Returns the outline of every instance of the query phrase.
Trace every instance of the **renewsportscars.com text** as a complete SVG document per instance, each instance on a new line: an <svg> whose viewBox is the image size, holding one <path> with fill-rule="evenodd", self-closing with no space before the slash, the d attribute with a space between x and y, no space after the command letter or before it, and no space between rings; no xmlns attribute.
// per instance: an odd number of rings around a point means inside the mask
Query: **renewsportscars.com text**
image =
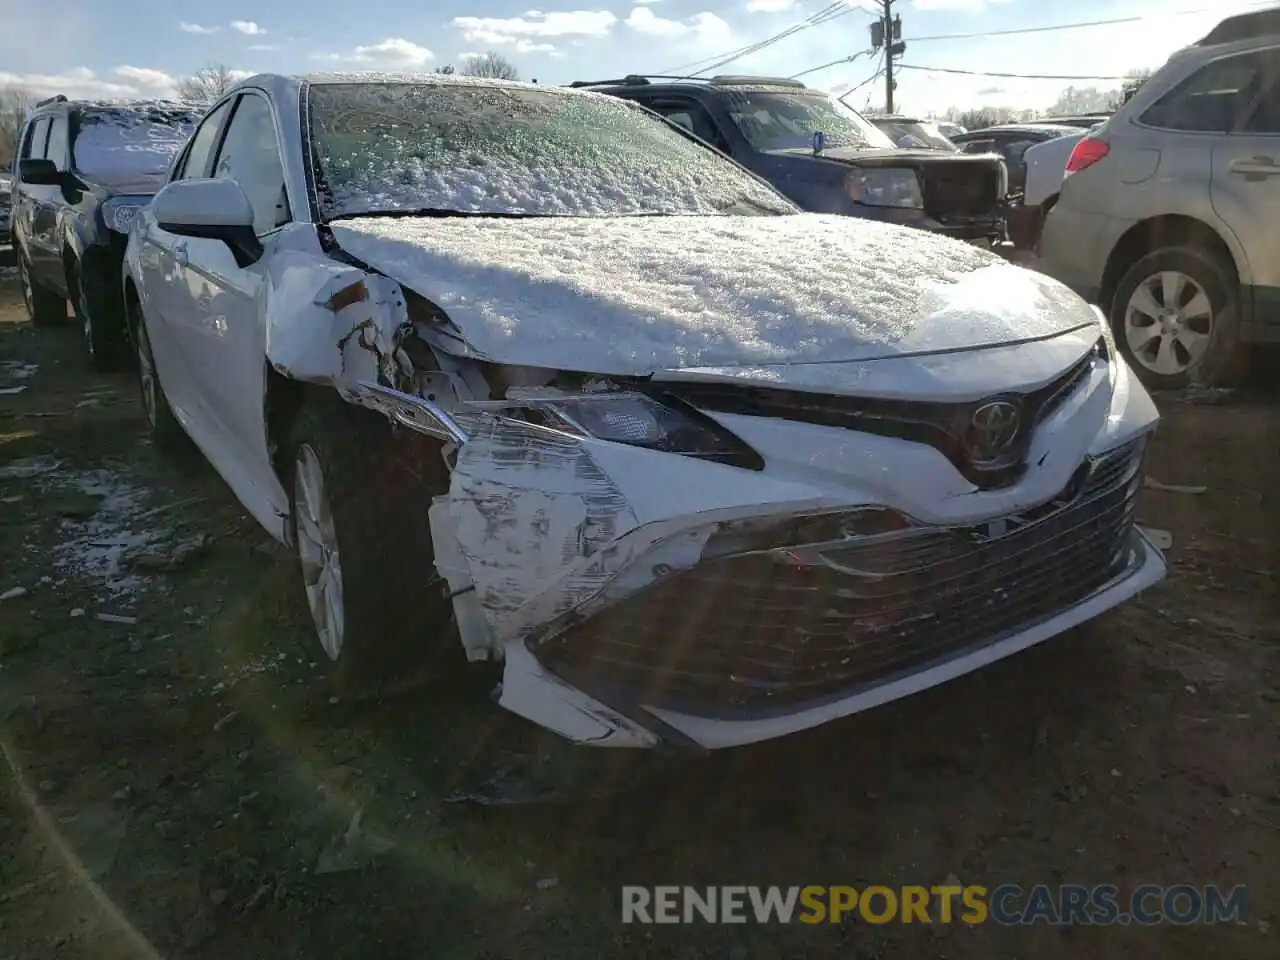
<svg viewBox="0 0 1280 960"><path fill-rule="evenodd" d="M652 887L626 886L622 888L622 922L670 924L689 923L838 923L854 917L871 924L904 923L947 923L1018 925L1131 925L1236 923L1243 919L1247 890L1239 885L1225 892L1216 886L1174 885L1140 885L1124 896L1116 885L1036 885L1028 889L1008 883L991 889L978 885L902 886L791 886Z"/></svg>

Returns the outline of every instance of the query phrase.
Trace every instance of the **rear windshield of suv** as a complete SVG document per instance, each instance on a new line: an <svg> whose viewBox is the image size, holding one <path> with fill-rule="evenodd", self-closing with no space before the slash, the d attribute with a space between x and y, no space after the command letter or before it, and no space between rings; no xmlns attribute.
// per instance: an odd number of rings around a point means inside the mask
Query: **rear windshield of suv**
<svg viewBox="0 0 1280 960"><path fill-rule="evenodd" d="M136 105L83 107L78 113L77 132L72 145L72 167L88 180L119 188L154 188L164 180L172 159L185 143L200 118L201 109L183 104L156 102Z"/></svg>
<svg viewBox="0 0 1280 960"><path fill-rule="evenodd" d="M309 126L321 213L327 218L382 213L441 211L486 215L607 217L645 215L787 214L797 212L787 200L728 159L690 139L637 105L604 95L496 82L467 82L454 79L447 82L327 82L310 85L307 95Z"/></svg>

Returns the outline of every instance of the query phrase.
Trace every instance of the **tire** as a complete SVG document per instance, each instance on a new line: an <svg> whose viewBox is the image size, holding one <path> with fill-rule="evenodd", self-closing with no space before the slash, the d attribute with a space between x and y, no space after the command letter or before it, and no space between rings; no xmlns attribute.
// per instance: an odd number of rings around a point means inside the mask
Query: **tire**
<svg viewBox="0 0 1280 960"><path fill-rule="evenodd" d="M1118 346L1135 373L1150 389L1179 390L1194 383L1207 386L1230 386L1246 373L1249 360L1247 347L1239 341L1238 286L1231 263L1220 253L1201 247L1165 247L1148 253L1129 268L1120 280L1111 304L1110 318ZM1163 304L1164 288L1161 275L1179 275L1182 279L1178 304ZM1146 310L1135 305L1135 296L1141 300L1146 289ZM1150 335L1153 325L1165 331ZM1178 317L1168 311L1177 307ZM1152 314L1159 307L1159 317Z"/></svg>
<svg viewBox="0 0 1280 960"><path fill-rule="evenodd" d="M92 368L99 372L112 372L122 369L127 363L129 351L123 323L116 318L111 317L108 305L96 302L89 289L79 262L73 261L68 267L68 289L72 292L74 313L83 333L86 351Z"/></svg>
<svg viewBox="0 0 1280 960"><path fill-rule="evenodd" d="M46 327L60 325L67 320L67 301L54 292L45 289L37 285L31 277L29 264L24 252L19 248L16 256L19 281L23 292L25 309L32 324L37 327Z"/></svg>
<svg viewBox="0 0 1280 960"><path fill-rule="evenodd" d="M378 695L422 665L433 648L463 661L452 625L452 603L435 568L428 517L432 497L447 490L448 478L437 441L408 431L394 432L384 417L343 402L337 395L315 390L307 397L293 424L286 447L291 520L305 602L335 690L345 694ZM326 631L324 612L339 625L337 643ZM316 541L322 538L332 543L333 549L323 554ZM321 597L313 585L323 582L327 588Z"/></svg>
<svg viewBox="0 0 1280 960"><path fill-rule="evenodd" d="M137 368L141 398L147 428L154 447L161 453L171 455L190 453L193 446L172 411L160 380L140 306L136 301L131 301L126 308L135 315L131 317L135 332L133 339L137 350Z"/></svg>

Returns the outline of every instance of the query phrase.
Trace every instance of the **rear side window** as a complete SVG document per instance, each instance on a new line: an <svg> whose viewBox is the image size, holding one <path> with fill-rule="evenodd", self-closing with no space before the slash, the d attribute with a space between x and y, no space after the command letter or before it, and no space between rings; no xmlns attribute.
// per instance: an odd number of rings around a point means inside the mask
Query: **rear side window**
<svg viewBox="0 0 1280 960"><path fill-rule="evenodd" d="M1141 115L1141 123L1174 131L1224 133L1233 130L1246 118L1250 107L1266 84L1266 54L1250 53L1220 59L1206 65L1162 97Z"/></svg>
<svg viewBox="0 0 1280 960"><path fill-rule="evenodd" d="M29 127L27 137L22 149L21 159L40 159L46 156L45 149L50 123L47 117L36 121Z"/></svg>
<svg viewBox="0 0 1280 960"><path fill-rule="evenodd" d="M180 170L176 171L174 179L206 178L210 176L213 155L217 147L218 137L228 113L235 99L222 104L204 119L192 138Z"/></svg>

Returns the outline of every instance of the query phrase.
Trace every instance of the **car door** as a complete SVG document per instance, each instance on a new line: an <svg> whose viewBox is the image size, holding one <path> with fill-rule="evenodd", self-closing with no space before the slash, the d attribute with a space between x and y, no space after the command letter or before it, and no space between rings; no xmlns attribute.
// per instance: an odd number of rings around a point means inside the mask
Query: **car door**
<svg viewBox="0 0 1280 960"><path fill-rule="evenodd" d="M1279 46L1254 54L1263 68L1261 90L1238 125L1227 135L1218 139L1213 149L1211 198L1214 209L1240 241L1251 268L1257 311L1265 317L1280 312L1280 50Z"/></svg>
<svg viewBox="0 0 1280 960"><path fill-rule="evenodd" d="M227 243L213 239L185 238L185 264L178 267L185 283L178 285L179 347L191 376L193 388L209 417L211 440L219 449L210 458L239 495L245 483L260 487L270 481L271 469L263 420L266 346L262 311L267 265L280 230L292 221L278 132L271 104L265 94L251 91L243 93L235 103L212 165L212 177L235 180L246 193L255 216L254 228L265 249L259 261L240 267Z"/></svg>
<svg viewBox="0 0 1280 960"><path fill-rule="evenodd" d="M66 188L60 185L36 187L40 192L33 228L34 243L39 251L37 263L33 261L34 271L41 284L70 297L65 267L62 256L61 215L68 205ZM69 169L68 155L69 135L68 116L64 110L51 116L44 154L61 173Z"/></svg>
<svg viewBox="0 0 1280 960"><path fill-rule="evenodd" d="M15 179L16 196L13 213L14 219L15 235L19 236L23 251L32 270L32 277L43 284L48 271L48 254L47 243L40 235L41 210L46 206L51 191L56 191L56 187L23 183ZM19 159L44 159L50 126L50 117L43 117L31 123Z"/></svg>
<svg viewBox="0 0 1280 960"><path fill-rule="evenodd" d="M188 298L186 292L187 278L183 270L188 240L161 230L149 211L143 211L137 254L139 294L153 355L166 396L177 417L193 436L206 432L207 417L198 403L188 358L179 347L187 321ZM233 102L229 100L215 108L205 117L176 161L170 175L170 181L188 178L203 178L210 175L216 150Z"/></svg>

